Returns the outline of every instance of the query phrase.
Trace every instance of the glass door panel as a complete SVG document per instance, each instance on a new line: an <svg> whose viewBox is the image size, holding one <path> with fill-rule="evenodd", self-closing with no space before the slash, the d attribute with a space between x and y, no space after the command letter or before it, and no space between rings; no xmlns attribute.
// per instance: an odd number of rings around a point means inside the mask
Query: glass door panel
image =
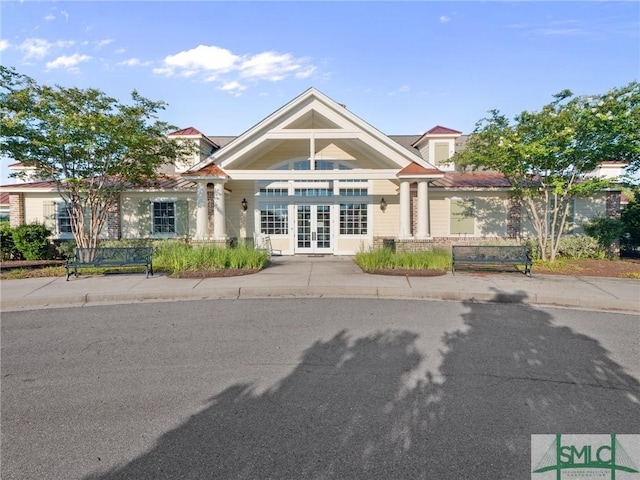
<svg viewBox="0 0 640 480"><path fill-rule="evenodd" d="M330 205L296 205L297 218L295 245L295 253L326 254L333 254L331 236L331 226L332 222Z"/></svg>

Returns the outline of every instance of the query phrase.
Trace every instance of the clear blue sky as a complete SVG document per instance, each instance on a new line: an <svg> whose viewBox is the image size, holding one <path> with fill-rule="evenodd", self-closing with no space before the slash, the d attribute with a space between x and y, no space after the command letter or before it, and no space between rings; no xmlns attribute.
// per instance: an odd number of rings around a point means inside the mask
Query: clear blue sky
<svg viewBox="0 0 640 480"><path fill-rule="evenodd" d="M69 2L2 1L1 8L0 52L2 64L16 69L43 84L98 88L125 102L133 88L152 100L165 100L169 105L161 118L181 128L193 126L210 135L239 135L312 85L387 134L419 134L438 124L468 133L487 110L497 108L511 117L525 109L534 110L549 102L553 94L567 87L576 94L602 93L640 78L640 2L187 2L115 1ZM6 183L7 161L2 160L2 183Z"/></svg>

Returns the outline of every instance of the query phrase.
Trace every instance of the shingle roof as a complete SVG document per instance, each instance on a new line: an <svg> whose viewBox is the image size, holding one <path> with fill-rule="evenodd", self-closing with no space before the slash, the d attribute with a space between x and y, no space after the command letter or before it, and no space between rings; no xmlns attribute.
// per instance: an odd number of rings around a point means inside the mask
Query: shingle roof
<svg viewBox="0 0 640 480"><path fill-rule="evenodd" d="M388 135L388 137L408 150L415 154L419 154L418 149L413 146L416 141L422 136L418 135Z"/></svg>
<svg viewBox="0 0 640 480"><path fill-rule="evenodd" d="M183 177L179 174L166 174L155 179L144 182L138 185L129 184L126 189L139 189L141 188L155 190L194 190L196 187L196 183ZM40 181L36 182L9 184L0 186L6 191L25 190L47 190L49 191L56 190L56 184L52 181Z"/></svg>
<svg viewBox="0 0 640 480"><path fill-rule="evenodd" d="M223 147L229 143L237 138L237 136L207 136L208 139L220 147Z"/></svg>

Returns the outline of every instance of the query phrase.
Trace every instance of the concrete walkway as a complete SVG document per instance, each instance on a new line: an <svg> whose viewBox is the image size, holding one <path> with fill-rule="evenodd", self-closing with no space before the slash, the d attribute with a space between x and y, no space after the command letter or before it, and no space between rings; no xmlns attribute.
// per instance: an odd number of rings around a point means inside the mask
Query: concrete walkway
<svg viewBox="0 0 640 480"><path fill-rule="evenodd" d="M172 279L161 273L146 279L144 274L81 275L66 282L64 277L5 280L0 283L0 307L2 311L115 303L129 303L147 301L166 301L196 299L231 299L281 297L352 297L511 302L527 304L640 313L640 280L547 275L535 275L531 278L517 272L461 272L434 277L417 277L372 275L363 273L350 257L306 257L274 257L270 266L257 274L225 278L191 279Z"/></svg>

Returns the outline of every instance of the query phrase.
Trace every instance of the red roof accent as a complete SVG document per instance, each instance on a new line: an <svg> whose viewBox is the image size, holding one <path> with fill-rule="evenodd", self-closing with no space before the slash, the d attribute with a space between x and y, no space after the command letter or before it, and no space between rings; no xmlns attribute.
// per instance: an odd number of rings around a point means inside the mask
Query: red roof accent
<svg viewBox="0 0 640 480"><path fill-rule="evenodd" d="M426 132L417 139L411 146L414 147L425 137L431 135L461 135L462 132L445 127L437 125Z"/></svg>
<svg viewBox="0 0 640 480"><path fill-rule="evenodd" d="M443 172L436 168L426 168L416 163L411 163L401 170L397 175L398 177L403 176L430 175L434 175L443 174Z"/></svg>
<svg viewBox="0 0 640 480"><path fill-rule="evenodd" d="M150 179L137 185L129 184L125 185L127 190L141 188L150 189L173 190L194 190L197 184L187 178L183 178L180 174L163 174L154 179ZM57 187L54 181L39 181L35 182L9 184L0 186L6 192L29 190L41 190L56 191Z"/></svg>
<svg viewBox="0 0 640 480"><path fill-rule="evenodd" d="M1 205L5 205L10 203L10 198L9 193L5 192L1 192L3 193L0 193L0 203Z"/></svg>
<svg viewBox="0 0 640 480"><path fill-rule="evenodd" d="M182 174L188 176L219 176L228 177L228 175L221 169L216 165L214 164L210 164L196 171L189 171Z"/></svg>
<svg viewBox="0 0 640 480"><path fill-rule="evenodd" d="M499 173L454 173L446 173L444 177L437 180L432 183L433 187L454 188L511 188L509 180L505 178L503 174Z"/></svg>
<svg viewBox="0 0 640 480"><path fill-rule="evenodd" d="M168 136L180 136L199 135L203 135L202 132L201 132L193 127L187 127L187 128L176 131L168 134Z"/></svg>
<svg viewBox="0 0 640 480"><path fill-rule="evenodd" d="M424 133L427 135L440 134L463 134L461 133L463 132L452 129L438 125Z"/></svg>

